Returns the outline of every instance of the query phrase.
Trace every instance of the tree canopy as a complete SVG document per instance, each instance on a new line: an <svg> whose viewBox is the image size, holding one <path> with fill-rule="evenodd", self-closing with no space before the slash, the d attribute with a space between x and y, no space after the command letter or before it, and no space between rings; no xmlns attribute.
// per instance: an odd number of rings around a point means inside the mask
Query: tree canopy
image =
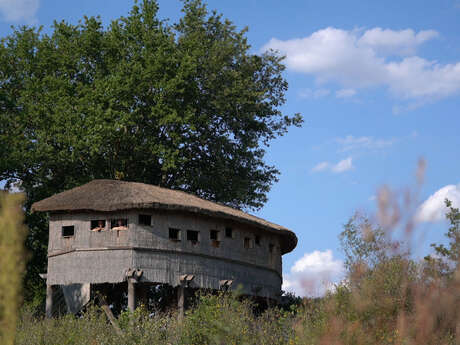
<svg viewBox="0 0 460 345"><path fill-rule="evenodd" d="M200 1L184 1L183 18L174 25L157 18L158 7L157 2L148 0L133 7L128 16L113 21L106 29L98 18L86 18L78 25L55 21L53 34L41 34L40 29L22 27L2 40L0 48L0 100L1 116L0 139L2 143L0 179L19 179L26 190L35 190L41 197L96 178L119 178L186 190L206 198L238 207L259 208L266 200L266 194L278 175L277 168L265 164L263 144L286 132L288 126L301 124L300 116L284 116L278 108L285 102L286 81L282 76L282 58L273 53L251 54L245 34L215 12L209 13Z"/></svg>
<svg viewBox="0 0 460 345"><path fill-rule="evenodd" d="M285 115L280 109L285 102L287 83L283 76L282 57L275 52L253 54L246 38L246 29L239 31L231 22L215 12L210 12L200 0L185 0L181 19L175 24L158 18L158 3L153 0L146 0L133 6L129 14L104 26L99 17L85 17L76 25L64 22L55 22L50 33L44 33L42 28L18 27L0 42L0 180L7 180L7 185L18 182L27 195L26 210L35 201L97 178L114 178L147 183L186 191L208 199L239 208L256 209L265 204L271 186L277 179L279 171L264 161L265 149L270 141L286 133L290 126L300 126L303 120L299 114ZM46 218L28 213L26 218L30 229L28 244L42 263L36 267L38 273L46 259Z"/></svg>

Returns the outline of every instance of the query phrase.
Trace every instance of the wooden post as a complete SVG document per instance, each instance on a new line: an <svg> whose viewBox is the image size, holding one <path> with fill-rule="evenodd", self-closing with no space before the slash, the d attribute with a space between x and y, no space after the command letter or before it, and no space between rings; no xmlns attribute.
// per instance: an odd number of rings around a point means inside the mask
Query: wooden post
<svg viewBox="0 0 460 345"><path fill-rule="evenodd" d="M48 318L52 318L53 314L53 301L54 287L51 285L47 284L46 291L46 317Z"/></svg>
<svg viewBox="0 0 460 345"><path fill-rule="evenodd" d="M185 283L181 282L181 283L178 287L178 291L177 289L178 295L178 318L181 323L184 317L185 301Z"/></svg>
<svg viewBox="0 0 460 345"><path fill-rule="evenodd" d="M135 284L139 282L140 278L142 277L143 271L140 269L133 269L131 268L126 271L125 275L127 279L128 289L128 309L132 312L135 310L136 306L136 286Z"/></svg>
<svg viewBox="0 0 460 345"><path fill-rule="evenodd" d="M136 298L135 283L135 279L131 278L128 278L127 282L128 284L128 310L132 312L134 312L134 311L136 307Z"/></svg>
<svg viewBox="0 0 460 345"><path fill-rule="evenodd" d="M180 283L178 287L178 316L179 322L183 322L182 321L184 317L184 312L186 305L186 300L187 296L186 295L187 289L190 285L195 276L191 274L184 274L186 275L182 275L178 278Z"/></svg>

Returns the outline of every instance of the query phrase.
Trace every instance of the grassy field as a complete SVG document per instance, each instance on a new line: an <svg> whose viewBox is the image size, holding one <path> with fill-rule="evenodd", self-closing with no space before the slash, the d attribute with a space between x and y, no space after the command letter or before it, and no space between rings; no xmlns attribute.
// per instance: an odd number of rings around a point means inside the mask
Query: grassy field
<svg viewBox="0 0 460 345"><path fill-rule="evenodd" d="M408 208L401 206L388 189L382 189L379 198L379 210L373 221L362 215L355 215L345 224L340 236L346 271L346 279L331 289L324 297L315 299L292 299L292 304L255 313L252 303L231 294L201 295L187 312L183 321L179 322L175 311L151 313L141 307L133 313L122 312L117 321L122 334L116 332L103 312L96 306L89 307L80 317L69 315L55 319L45 319L25 305L17 314L21 270L15 271L11 267L24 267L20 263L23 256L21 245L25 231L11 233L15 228L22 229L20 212L18 208L19 199L2 199L0 219L0 245L2 249L2 278L0 288L0 326L1 344L38 345L88 344L93 345L118 344L122 345L139 344L252 344L256 345L272 344L351 345L363 344L374 345L459 345L460 339L460 212L447 201L449 226L446 245L433 245L434 254L422 260L415 260L410 252L414 228L413 216L403 216ZM15 277L12 281L4 279L5 274ZM14 283L18 288L13 291Z"/></svg>
<svg viewBox="0 0 460 345"><path fill-rule="evenodd" d="M292 305L288 310L270 309L256 316L250 303L230 295L205 295L200 297L196 305L187 312L183 322L178 322L175 312L152 315L140 307L133 313L125 312L117 319L123 334L117 334L102 311L96 307L89 308L81 317L70 315L55 319L49 319L33 316L30 311L23 310L19 319L15 344L25 345L46 345L83 344L99 345L112 344L128 345L133 344L259 344L412 344L459 344L458 335L459 287L457 283L445 285L430 284L422 287L415 280L413 286L395 286L393 281L387 281L379 272L372 283L365 283L360 292L342 285L322 299L304 299L300 305ZM391 265L383 269L395 270Z"/></svg>

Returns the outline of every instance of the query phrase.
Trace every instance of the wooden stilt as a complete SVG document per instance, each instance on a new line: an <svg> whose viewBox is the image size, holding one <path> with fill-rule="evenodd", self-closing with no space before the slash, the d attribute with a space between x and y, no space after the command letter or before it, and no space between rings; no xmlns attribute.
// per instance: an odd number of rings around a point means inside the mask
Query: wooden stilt
<svg viewBox="0 0 460 345"><path fill-rule="evenodd" d="M128 286L128 310L132 312L135 310L136 306L136 297L135 280L132 278L128 278L128 282L127 280Z"/></svg>
<svg viewBox="0 0 460 345"><path fill-rule="evenodd" d="M53 300L54 288L52 285L48 285L47 283L46 292L46 310L45 310L47 319L48 318L51 318L53 315Z"/></svg>
<svg viewBox="0 0 460 345"><path fill-rule="evenodd" d="M178 317L179 321L182 321L184 317L184 313L186 306L187 298L186 294L187 292L187 288L189 287L195 276L191 274L180 275L179 279L180 285L179 283L178 290Z"/></svg>
<svg viewBox="0 0 460 345"><path fill-rule="evenodd" d="M184 317L185 301L185 285L186 284L182 283L178 286L177 290L178 296L178 317L179 321L182 321Z"/></svg>

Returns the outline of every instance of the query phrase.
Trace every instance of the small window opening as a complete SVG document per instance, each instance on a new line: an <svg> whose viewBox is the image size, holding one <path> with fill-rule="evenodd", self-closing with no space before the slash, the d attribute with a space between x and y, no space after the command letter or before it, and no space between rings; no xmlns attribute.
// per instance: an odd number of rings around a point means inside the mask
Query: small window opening
<svg viewBox="0 0 460 345"><path fill-rule="evenodd" d="M172 240L176 241L180 241L180 229L173 228L169 228L169 239Z"/></svg>
<svg viewBox="0 0 460 345"><path fill-rule="evenodd" d="M211 245L216 248L219 248L220 246L219 235L219 231L217 230L210 230L210 235Z"/></svg>
<svg viewBox="0 0 460 345"><path fill-rule="evenodd" d="M114 230L127 230L128 228L128 223L127 219L115 219L111 220L111 229Z"/></svg>
<svg viewBox="0 0 460 345"><path fill-rule="evenodd" d="M215 241L219 240L219 231L217 230L210 230L210 239L213 240L217 240Z"/></svg>
<svg viewBox="0 0 460 345"><path fill-rule="evenodd" d="M233 232L232 228L228 227L226 228L225 229L225 236L228 238L233 238Z"/></svg>
<svg viewBox="0 0 460 345"><path fill-rule="evenodd" d="M261 241L260 236L255 236L255 244L258 246L260 246Z"/></svg>
<svg viewBox="0 0 460 345"><path fill-rule="evenodd" d="M137 222L141 225L144 225L151 226L151 215L140 214L139 217L139 221Z"/></svg>
<svg viewBox="0 0 460 345"><path fill-rule="evenodd" d="M196 243L199 241L199 232L197 231L191 230L187 230L187 240L190 241L195 244Z"/></svg>
<svg viewBox="0 0 460 345"><path fill-rule="evenodd" d="M106 226L106 221L104 220L100 220L100 219L98 220L91 220L91 231L101 231L105 230Z"/></svg>
<svg viewBox="0 0 460 345"><path fill-rule="evenodd" d="M245 237L244 240L244 248L248 249L253 248L252 242L251 238L247 237Z"/></svg>
<svg viewBox="0 0 460 345"><path fill-rule="evenodd" d="M75 232L73 224L72 226L63 226L62 229L62 236L65 237L70 237L74 236Z"/></svg>
<svg viewBox="0 0 460 345"><path fill-rule="evenodd" d="M272 253L274 252L275 245L271 243L269 245L269 252Z"/></svg>

